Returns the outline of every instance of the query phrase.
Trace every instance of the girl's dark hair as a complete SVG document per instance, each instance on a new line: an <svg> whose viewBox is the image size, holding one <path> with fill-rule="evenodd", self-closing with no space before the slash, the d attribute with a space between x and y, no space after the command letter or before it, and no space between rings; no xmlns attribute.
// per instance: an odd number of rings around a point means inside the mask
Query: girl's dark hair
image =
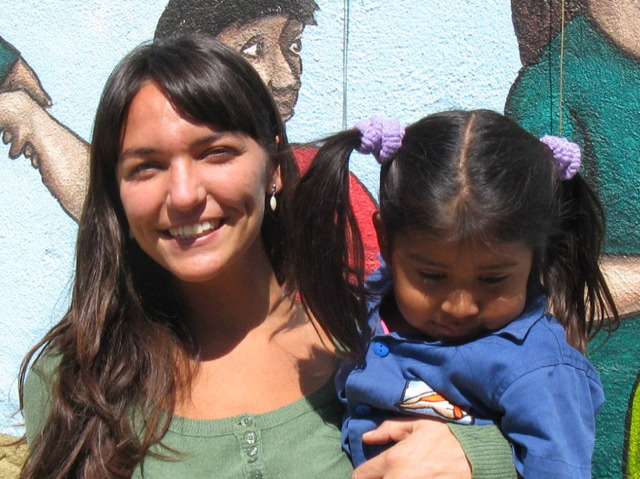
<svg viewBox="0 0 640 479"><path fill-rule="evenodd" d="M304 25L315 25L314 12L319 8L314 0L169 0L159 20L154 34L155 38L165 38L176 34L193 33L205 33L217 36L224 30L234 24L247 24L268 16L279 15L298 21Z"/></svg>
<svg viewBox="0 0 640 479"><path fill-rule="evenodd" d="M604 213L597 196L579 174L569 181L561 181L555 169L551 149L505 116L488 110L443 112L429 116L408 127L401 146L394 159L380 168L380 219L391 243L394 233L403 230L419 230L441 240L524 241L534 252L530 283L541 286L548 297L551 309L566 329L568 341L583 352L589 339L602 328L614 328L618 320L618 313L598 263L604 239ZM328 332L347 348L358 350L366 313L362 287L361 248L350 205L347 177L350 154L360 145L361 133L355 129L325 139L309 171L301 180L293 199L296 228L292 228L295 257L292 279L300 289L303 301Z"/></svg>
<svg viewBox="0 0 640 479"><path fill-rule="evenodd" d="M31 362L45 356L58 362L49 392L49 416L30 449L21 478L99 477L104 478L130 477L135 467L143 461L151 446L160 442L166 431L179 395L187 391L192 373L188 359L198 355L197 346L181 319L183 307L172 276L144 253L128 235L128 227L116 181L116 166L121 150L123 127L131 101L144 83L153 82L164 91L178 112L186 118L227 130L245 133L261 144L274 162L280 165L285 196L297 177L297 170L289 149L283 123L273 100L255 70L238 55L210 36L185 36L143 45L135 49L122 60L108 79L96 113L91 150L89 189L79 224L76 255L76 270L71 305L64 317L24 359L20 373L20 404L24 405L24 383ZM282 216L286 213L287 201L281 197L277 212L265 214L262 227L262 237L279 280L284 281L283 259L286 252Z"/></svg>

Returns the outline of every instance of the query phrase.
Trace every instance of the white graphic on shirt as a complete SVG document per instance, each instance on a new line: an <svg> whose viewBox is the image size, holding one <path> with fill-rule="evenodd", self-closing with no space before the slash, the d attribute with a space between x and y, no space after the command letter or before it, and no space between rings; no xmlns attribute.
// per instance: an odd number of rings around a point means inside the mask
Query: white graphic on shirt
<svg viewBox="0 0 640 479"><path fill-rule="evenodd" d="M452 404L441 395L435 391L423 381L418 379L407 380L403 391L401 401L395 405L407 413L425 415L443 419L452 422L469 425L474 423L474 418L459 407Z"/></svg>

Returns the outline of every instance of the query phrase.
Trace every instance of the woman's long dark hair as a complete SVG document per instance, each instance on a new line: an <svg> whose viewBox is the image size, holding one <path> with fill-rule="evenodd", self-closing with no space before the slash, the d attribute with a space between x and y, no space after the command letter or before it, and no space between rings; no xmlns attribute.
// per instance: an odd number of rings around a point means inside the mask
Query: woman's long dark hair
<svg viewBox="0 0 640 479"><path fill-rule="evenodd" d="M141 45L122 60L108 79L97 110L91 147L90 184L79 225L76 254L76 271L70 308L61 321L29 353L22 364L20 374L20 404L24 405L24 384L30 365L35 361L33 373L37 373L38 360L57 361L57 367L49 382L48 416L30 450L21 478L56 478L79 477L128 478L154 444L159 443L167 430L176 402L191 382L188 359L198 355L197 346L181 319L183 307L171 275L146 255L128 236L128 226L120 199L115 173L116 163L120 154L124 123L132 100L143 84L153 82L164 91L178 112L187 118L227 130L246 133L264 147L272 161L280 165L284 185L277 212L265 214L262 227L262 237L278 279L285 280L283 260L286 255L282 217L287 208L286 194L298 177L277 107L255 70L235 53L210 37L192 35Z"/></svg>
<svg viewBox="0 0 640 479"><path fill-rule="evenodd" d="M392 241L395 232L411 229L421 231L441 240L524 241L534 251L531 284L541 287L548 297L551 309L566 329L568 341L583 352L589 339L602 328L613 329L618 321L618 313L598 263L604 239L604 214L597 196L579 174L567 181L561 181L553 165L553 154L548 147L505 116L487 110L443 112L429 116L408 127L401 146L394 159L380 169L380 215L383 226ZM358 351L366 313L359 243L348 196L348 162L352 151L360 145L361 133L351 129L325 139L313 164L298 185L292 203L296 228L292 228L295 259L292 278L299 288L303 301L323 326L348 350Z"/></svg>

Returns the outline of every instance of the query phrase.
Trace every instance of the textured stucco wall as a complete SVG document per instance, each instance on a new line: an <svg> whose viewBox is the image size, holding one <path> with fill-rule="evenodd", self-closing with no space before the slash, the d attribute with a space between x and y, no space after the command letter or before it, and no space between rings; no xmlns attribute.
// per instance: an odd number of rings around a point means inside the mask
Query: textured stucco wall
<svg viewBox="0 0 640 479"><path fill-rule="evenodd" d="M508 0L471 0L456 3L448 0L356 1L345 2L337 0L317 0L320 8L316 15L317 25L306 27L302 37L302 86L294 117L286 124L291 141L308 141L339 129L375 112L396 117L407 124L429 113L450 108L489 108L502 111L522 65ZM0 147L0 365L0 432L21 435L20 416L10 416L17 408L17 371L23 354L61 317L68 304L77 226L42 181L40 173L23 154L10 160L10 145ZM104 80L120 57L134 46L151 38L167 0L136 2L129 0L16 0L4 5L0 25L0 37L15 49L36 74L53 104L45 111L85 142L90 140L92 119ZM593 355L612 384L623 383L613 391L617 397L599 422L599 459L607 463L599 477L620 477L625 420L639 355L635 355L637 322L628 322L618 340L607 343ZM357 157L352 168L372 193L376 191L378 168L370 157ZM17 113L0 87L0 131L4 114ZM637 111L620 128L637 132ZM640 72L631 70L631 77L640 82ZM607 122L606 113L590 113ZM622 352L632 357L623 356L625 367L619 365Z"/></svg>

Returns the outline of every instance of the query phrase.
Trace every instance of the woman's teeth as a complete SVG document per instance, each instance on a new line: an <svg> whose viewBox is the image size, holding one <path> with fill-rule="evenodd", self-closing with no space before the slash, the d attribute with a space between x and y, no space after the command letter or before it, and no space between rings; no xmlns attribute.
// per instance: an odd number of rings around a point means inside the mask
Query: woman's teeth
<svg viewBox="0 0 640 479"><path fill-rule="evenodd" d="M186 226L182 226L175 228L170 228L169 233L173 238L190 239L195 238L205 234L211 230L218 227L219 221L204 221L204 222Z"/></svg>

